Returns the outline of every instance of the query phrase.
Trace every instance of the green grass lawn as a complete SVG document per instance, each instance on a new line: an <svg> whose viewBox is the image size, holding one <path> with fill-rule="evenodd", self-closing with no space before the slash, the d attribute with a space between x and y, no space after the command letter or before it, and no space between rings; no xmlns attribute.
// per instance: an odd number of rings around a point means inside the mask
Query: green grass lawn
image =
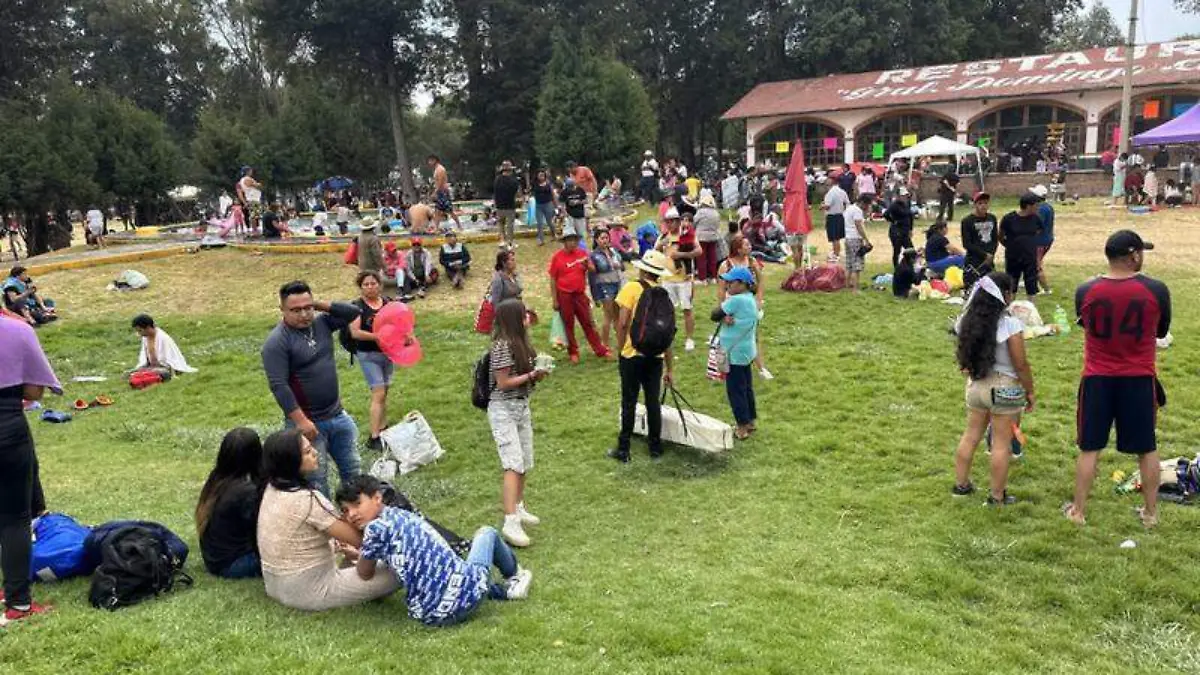
<svg viewBox="0 0 1200 675"><path fill-rule="evenodd" d="M70 289L59 290L69 317L40 333L61 379L103 372L109 383L70 385L66 398L114 394L114 407L84 412L68 425L33 424L50 506L92 524L120 517L160 520L193 544L194 588L110 614L87 605L87 579L35 587L35 594L55 606L54 613L0 633L0 671L16 673L104 672L593 673L1200 672L1200 544L1193 539L1200 516L1188 508L1164 504L1160 529L1146 534L1131 511L1141 498L1114 495L1108 473L1135 465L1110 451L1104 457L1087 528L1077 529L1058 514L1072 486L1074 394L1081 362L1080 332L1029 344L1041 407L1024 424L1031 446L1010 477L1010 489L1022 503L1000 511L982 507L984 496L951 498L952 454L964 421L962 385L947 328L956 308L936 303L898 302L885 293L803 295L778 292L782 269L772 268L764 326L767 361L777 380L756 382L761 432L719 459L680 449L653 465L635 441L633 463L621 467L603 457L617 431L618 381L615 366L585 356L582 366L562 365L534 394L537 467L530 477L528 501L543 521L521 561L536 574L528 602L486 605L468 624L438 631L408 620L401 597L323 614L302 614L269 601L259 581L224 582L203 573L190 513L224 430L241 424L273 431L281 422L262 375L257 349L278 316L232 304L202 315L155 314L200 372L140 393L122 389L115 377L137 354L127 320L141 308L137 295L115 297L107 317L70 318ZM390 413L421 409L448 451L444 459L399 481L425 511L463 534L500 521L498 461L485 416L469 405L470 369L487 340L470 332L471 310L416 308L425 362L399 373ZM1174 290L1176 344L1159 359L1171 401L1160 417L1160 443L1165 457L1195 453L1197 389L1200 278L1191 271L1150 269ZM730 419L723 388L704 379L705 352L678 353L680 388L703 412ZM248 254L203 253L206 280L250 278L240 292L270 297L277 282L259 277ZM339 354L343 399L361 426L366 420L367 394L361 375ZM1037 301L1044 317L1071 298L1064 291L1099 269L1057 268L1059 295ZM532 282L546 250L520 249ZM698 315L708 314L716 289L698 291ZM324 273L350 295L349 270ZM145 264L153 281L155 266L196 265L185 258ZM980 452L973 476L986 486L986 457ZM328 261L288 256L296 270ZM548 345L547 322L541 323L535 341ZM712 324L701 319L696 335L706 338ZM1127 537L1138 542L1134 551L1117 547ZM544 295L533 304L548 317Z"/></svg>

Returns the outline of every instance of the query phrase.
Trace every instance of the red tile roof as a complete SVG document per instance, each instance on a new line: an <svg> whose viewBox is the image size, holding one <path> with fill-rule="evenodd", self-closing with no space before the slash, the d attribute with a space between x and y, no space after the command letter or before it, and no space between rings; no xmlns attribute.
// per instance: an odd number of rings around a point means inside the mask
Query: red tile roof
<svg viewBox="0 0 1200 675"><path fill-rule="evenodd" d="M1022 97L1041 94L1120 88L1123 80L1125 47L1113 47L1061 53L842 75L758 84L722 116L726 120L779 115L792 115L840 110L897 106L967 99ZM1136 45L1134 85L1141 87L1158 85L1193 84L1200 82L1200 40Z"/></svg>

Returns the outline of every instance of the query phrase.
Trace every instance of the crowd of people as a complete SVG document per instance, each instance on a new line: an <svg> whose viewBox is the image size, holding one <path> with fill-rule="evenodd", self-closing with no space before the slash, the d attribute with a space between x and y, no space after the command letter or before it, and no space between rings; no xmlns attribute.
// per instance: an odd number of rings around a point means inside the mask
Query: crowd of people
<svg viewBox="0 0 1200 675"><path fill-rule="evenodd" d="M283 428L264 439L248 428L228 431L196 503L195 518L205 568L217 577L261 578L267 595L287 607L315 611L362 603L404 589L409 616L433 627L465 621L485 599L517 601L528 596L533 574L519 564L513 549L532 545L530 530L541 522L527 504L526 480L535 465L532 401L537 387L554 372L552 359L536 351L528 330L538 315L526 303L515 243L504 223L486 300L495 309L486 359L486 411L501 470L501 527L482 527L462 550L440 527L375 477L363 474L359 426L343 406L335 359L339 344L353 353L370 392L367 449L382 449L394 372L374 320L390 302L384 284L396 278L401 299L436 282L438 263L455 286L461 286L472 259L451 229L435 260L417 238L398 269L388 267L396 252L381 244L369 220L358 237L356 299L348 303L319 300L303 280L279 288L280 320L265 338L260 354L268 388L279 409ZM566 218L558 233L548 212L544 223L562 247L551 256L546 272L553 311L563 324L570 363L581 361L574 325L578 323L595 357L617 362L621 420L615 446L606 453L619 463L630 463L639 396L644 404L647 450L652 461L663 456L662 392L675 384L676 316L682 325L683 351L695 351L697 286L717 285L710 347L721 373L738 440L750 439L759 427L754 372L769 380L760 338L765 305L762 262L805 241L780 223L767 197L753 194L723 237L713 192L672 161L662 168L647 154L639 189L659 199L661 222L645 249L627 254L614 247L612 230L591 224L586 207L599 197L599 186L588 168L571 164L561 190L549 187L549 172L538 172L529 195L541 206L565 204ZM888 220L898 296L919 277L960 265L969 294L957 324L956 361L966 377L967 422L955 454L953 495L972 495L971 464L977 444L990 432L989 506L1013 504L1007 478L1014 429L1036 403L1035 382L1019 321L1008 309L1021 281L1030 297L1049 290L1043 261L1053 242L1054 211L1040 185L1021 198L1019 209L996 219L987 193L978 193L961 223L963 249L949 242L947 218L938 216L921 250L911 244L914 214L902 185L881 209L873 171L856 176L847 168L822 199L834 262L843 262L855 281L872 246L865 224L873 211ZM1116 425L1118 451L1137 455L1146 487L1142 523L1157 524L1155 411L1166 399L1155 375L1155 338L1165 336L1172 316L1166 285L1141 274L1149 244L1132 231L1119 231L1105 242L1109 271L1076 290L1075 313L1086 334L1078 407L1079 429L1075 498L1061 509L1065 517L1082 525L1099 455ZM6 315L0 318L0 528L7 621L44 611L29 597L30 520L45 511L35 450L21 404L61 388L32 328L55 313L20 266L4 284ZM147 314L131 321L142 342L138 368L190 369L174 342ZM521 187L507 161L497 175L499 220L511 219ZM453 217L444 172L431 164L435 178L433 226ZM258 187L249 171L239 194L252 223L266 213L248 206ZM995 269L999 244L1005 247L1005 272ZM675 181L659 182L663 170L674 173Z"/></svg>

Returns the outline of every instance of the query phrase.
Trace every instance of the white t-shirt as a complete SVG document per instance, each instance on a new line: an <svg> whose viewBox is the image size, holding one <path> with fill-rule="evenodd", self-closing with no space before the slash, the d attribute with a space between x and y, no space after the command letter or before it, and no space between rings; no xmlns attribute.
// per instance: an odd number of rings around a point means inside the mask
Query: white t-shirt
<svg viewBox="0 0 1200 675"><path fill-rule="evenodd" d="M846 193L840 186L835 183L830 188L825 195L823 203L827 208L827 213L831 215L836 215L843 214L850 205L849 199Z"/></svg>
<svg viewBox="0 0 1200 675"><path fill-rule="evenodd" d="M261 190L255 187L249 186L250 176L245 176L240 179L239 183L242 188L242 192L247 203L261 203Z"/></svg>
<svg viewBox="0 0 1200 675"><path fill-rule="evenodd" d="M103 231L103 215L101 211L97 209L92 209L87 211L85 216L87 221L87 225L90 232L97 234Z"/></svg>
<svg viewBox="0 0 1200 675"><path fill-rule="evenodd" d="M643 161L641 167L641 175L644 177L652 177L656 175L659 169L659 165L655 159L651 158Z"/></svg>
<svg viewBox="0 0 1200 675"><path fill-rule="evenodd" d="M337 223L348 223L350 219L350 211L349 207L342 205L337 207Z"/></svg>
<svg viewBox="0 0 1200 675"><path fill-rule="evenodd" d="M1012 362L1007 343L1008 338L1023 333L1024 325L1022 321L1006 312L1002 317L997 327L996 337L997 341L994 371L1014 378L1019 377Z"/></svg>
<svg viewBox="0 0 1200 675"><path fill-rule="evenodd" d="M850 240L862 240L861 225L865 220L865 215L861 208L856 204L852 204L844 211L845 233L845 239Z"/></svg>

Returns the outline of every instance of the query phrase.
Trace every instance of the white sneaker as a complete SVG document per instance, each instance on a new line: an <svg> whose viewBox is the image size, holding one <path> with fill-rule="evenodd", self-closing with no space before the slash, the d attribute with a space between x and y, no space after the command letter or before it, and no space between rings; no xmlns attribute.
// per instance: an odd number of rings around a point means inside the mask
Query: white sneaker
<svg viewBox="0 0 1200 675"><path fill-rule="evenodd" d="M527 511L523 502L522 502L517 505L517 515L522 525L535 526L540 524L540 518L532 514Z"/></svg>
<svg viewBox="0 0 1200 675"><path fill-rule="evenodd" d="M506 596L508 600L523 600L527 598L533 575L531 571L518 567L517 573L506 581Z"/></svg>
<svg viewBox="0 0 1200 675"><path fill-rule="evenodd" d="M766 367L762 367L759 371L760 376L765 380L773 380L774 376Z"/></svg>
<svg viewBox="0 0 1200 675"><path fill-rule="evenodd" d="M518 548L528 547L532 542L524 530L518 515L513 514L505 516L505 521L501 531L502 537L511 545Z"/></svg>
<svg viewBox="0 0 1200 675"><path fill-rule="evenodd" d="M695 343L693 339L689 338L685 340L685 351L695 351Z"/></svg>

